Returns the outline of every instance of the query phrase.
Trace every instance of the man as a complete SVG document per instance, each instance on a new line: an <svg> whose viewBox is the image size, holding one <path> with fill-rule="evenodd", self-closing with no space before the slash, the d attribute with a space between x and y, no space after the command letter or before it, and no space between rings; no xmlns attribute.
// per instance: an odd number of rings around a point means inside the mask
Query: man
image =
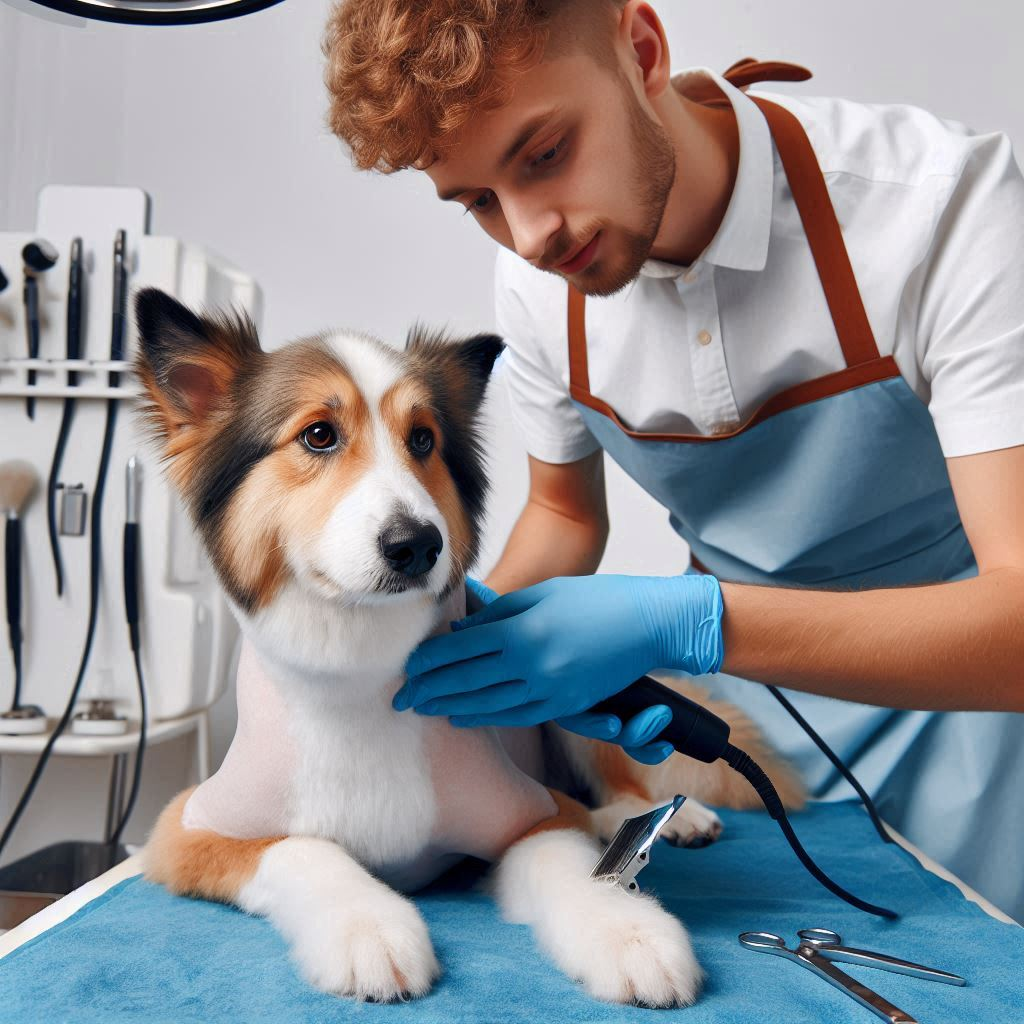
<svg viewBox="0 0 1024 1024"><path fill-rule="evenodd" d="M1024 650L1024 241L1024 184L1004 135L978 136L912 108L750 93L703 69L671 76L668 44L656 13L642 0L466 0L462 3L346 0L335 8L325 39L332 126L362 168L425 170L442 199L459 202L500 245L496 293L499 327L510 347L504 372L530 459L530 498L485 589L487 607L415 653L396 707L451 716L454 723L524 725L551 719L589 735L616 740L647 761L667 756L660 707L626 724L587 709L656 666L707 676L712 690L749 710L822 798L851 795L759 682L779 684L866 784L890 823L1010 912L1023 916ZM608 531L602 470L605 451L666 507L702 571L671 579L595 576ZM730 75L736 83L800 76L797 68L745 66Z"/></svg>

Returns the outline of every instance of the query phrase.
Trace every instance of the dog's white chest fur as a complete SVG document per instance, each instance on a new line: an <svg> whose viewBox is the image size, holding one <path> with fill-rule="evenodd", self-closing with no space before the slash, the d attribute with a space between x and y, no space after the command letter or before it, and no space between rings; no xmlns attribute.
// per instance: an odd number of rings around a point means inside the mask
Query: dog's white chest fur
<svg viewBox="0 0 1024 1024"><path fill-rule="evenodd" d="M297 753L291 800L292 809L287 832L294 835L315 835L335 840L365 865L384 871L414 862L430 845L439 813L424 748L425 723L414 715L396 715L389 702L400 681L384 681L372 698L354 705L329 694L323 699L297 702L289 724Z"/></svg>
<svg viewBox="0 0 1024 1024"><path fill-rule="evenodd" d="M390 701L402 680L391 666L359 674L295 673L244 641L238 672L238 729L223 766L190 797L182 820L187 828L208 828L228 837L251 838L276 835L311 836L333 840L382 879L407 890L425 884L463 854L493 860L531 826L554 812L554 803L520 750L511 758L496 730L456 730L446 720L393 711Z"/></svg>

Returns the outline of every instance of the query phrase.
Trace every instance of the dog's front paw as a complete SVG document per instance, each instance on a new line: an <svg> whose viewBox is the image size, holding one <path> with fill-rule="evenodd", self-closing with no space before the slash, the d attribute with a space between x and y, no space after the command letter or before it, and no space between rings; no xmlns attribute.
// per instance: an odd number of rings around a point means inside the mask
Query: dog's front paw
<svg viewBox="0 0 1024 1024"><path fill-rule="evenodd" d="M606 882L595 882L590 906L582 911L579 930L566 944L562 965L569 975L581 981L590 994L601 1000L619 1003L634 1003L650 1007L688 1006L696 1000L703 975L694 955L688 934L682 924L651 898L633 896Z"/></svg>
<svg viewBox="0 0 1024 1024"><path fill-rule="evenodd" d="M688 798L662 830L659 836L673 845L693 848L704 847L717 840L723 831L723 823L716 813L694 800Z"/></svg>
<svg viewBox="0 0 1024 1024"><path fill-rule="evenodd" d="M302 972L311 984L324 991L370 1001L386 1002L424 995L441 972L426 926L415 905L394 893L388 893L323 908L302 932L293 950Z"/></svg>

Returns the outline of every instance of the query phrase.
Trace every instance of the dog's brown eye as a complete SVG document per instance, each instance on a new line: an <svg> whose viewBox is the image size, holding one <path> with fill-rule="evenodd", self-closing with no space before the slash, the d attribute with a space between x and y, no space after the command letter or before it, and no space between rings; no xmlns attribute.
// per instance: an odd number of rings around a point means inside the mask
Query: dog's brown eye
<svg viewBox="0 0 1024 1024"><path fill-rule="evenodd" d="M423 427L419 427L413 429L410 435L409 442L409 446L412 452L419 456L427 455L434 448L434 434L429 428Z"/></svg>
<svg viewBox="0 0 1024 1024"><path fill-rule="evenodd" d="M303 443L309 450L316 452L324 452L332 449L338 444L338 436L334 427L329 423L320 421L306 428L300 436Z"/></svg>

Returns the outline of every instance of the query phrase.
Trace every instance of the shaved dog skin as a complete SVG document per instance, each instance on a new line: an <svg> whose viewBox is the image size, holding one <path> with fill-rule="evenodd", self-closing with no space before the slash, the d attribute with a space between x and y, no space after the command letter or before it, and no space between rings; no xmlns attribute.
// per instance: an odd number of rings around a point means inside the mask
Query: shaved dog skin
<svg viewBox="0 0 1024 1024"><path fill-rule="evenodd" d="M407 896L468 854L495 863L494 890L507 919L530 922L542 947L599 999L683 1006L697 997L701 975L683 926L648 896L639 900L588 876L620 821L683 792L690 797L667 831L672 842L708 841L721 829L716 817L693 798L746 807L749 795L718 768L676 757L654 769L637 764L619 749L548 727L527 730L455 729L443 718L396 713L391 707L408 655L419 642L465 614L463 581L478 552L487 488L479 419L488 379L503 344L491 334L458 339L417 329L401 350L362 334L330 330L265 352L248 317L235 313L196 314L159 290L145 289L135 297L139 345L134 368L145 392L141 417L217 574L243 635L237 682L238 724L231 747L216 775L176 797L161 814L145 850L146 875L177 894L227 902L269 919L286 939L298 969L312 985L340 996L385 1001L426 994L441 971L420 913ZM795 778L734 708L717 706L793 807L804 799ZM551 765L571 784L550 788Z"/></svg>

